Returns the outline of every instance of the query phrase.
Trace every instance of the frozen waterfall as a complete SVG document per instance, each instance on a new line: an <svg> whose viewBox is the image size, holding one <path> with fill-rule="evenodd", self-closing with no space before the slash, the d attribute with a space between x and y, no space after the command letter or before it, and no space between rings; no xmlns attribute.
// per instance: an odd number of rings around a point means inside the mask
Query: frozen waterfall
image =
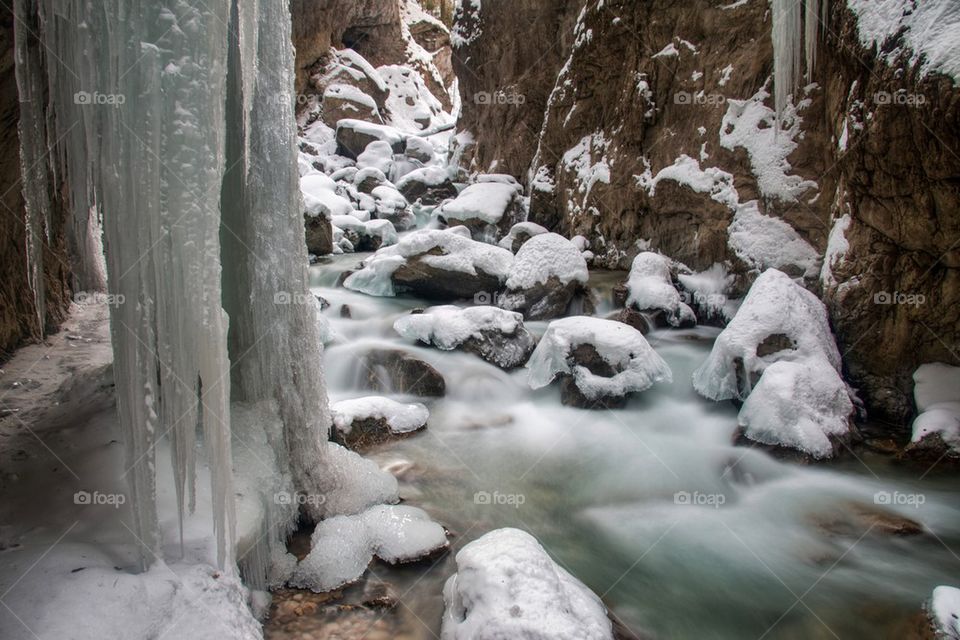
<svg viewBox="0 0 960 640"><path fill-rule="evenodd" d="M110 307L117 400L127 451L136 534L143 544L142 565L147 566L162 553L156 503L156 444L163 438L170 439L180 514L195 507L193 480L199 441L210 468L218 561L226 570L234 566L236 526L231 449L231 399L276 402L284 429L267 447L281 476L291 477L297 491L319 493L326 490L323 459L329 421L313 300L307 291L306 258L296 160L290 20L287 4L266 0L101 0L17 0L18 27L17 34L17 76L24 107L21 140L32 234L42 233L50 205L39 174L51 171L67 181L75 247L84 265L94 265L98 219L102 215L109 292L121 303ZM289 507L277 516L264 495L266 545L281 541L297 513ZM265 574L264 553L250 571ZM95 280L95 275L80 269L81 279ZM323 515L317 506L308 515L316 519Z"/></svg>
<svg viewBox="0 0 960 640"><path fill-rule="evenodd" d="M797 84L802 75L802 63L805 62L807 76L810 81L816 61L816 50L821 25L827 19L828 0L772 0L773 17L772 24L772 36L774 56L775 101L778 118L782 115L790 96L794 93ZM806 60L800 57L802 52Z"/></svg>

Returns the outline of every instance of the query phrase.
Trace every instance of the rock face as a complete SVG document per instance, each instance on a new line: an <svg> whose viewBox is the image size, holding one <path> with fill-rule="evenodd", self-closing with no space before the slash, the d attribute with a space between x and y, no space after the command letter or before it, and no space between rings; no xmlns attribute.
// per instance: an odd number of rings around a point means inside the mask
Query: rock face
<svg viewBox="0 0 960 640"><path fill-rule="evenodd" d="M761 268L773 267L799 277L826 302L849 380L858 387L871 415L903 423L912 412L910 373L925 361L954 362L960 334L954 311L960 299L960 161L954 142L960 132L960 100L950 78L889 64L861 44L856 17L844 2L833 2L819 44L813 86L798 91L797 107L789 107L775 141L769 4L610 0L600 4L576 0L520 0L460 10L453 31L464 108L459 126L477 141L462 155L464 165L475 171L497 170L524 179L531 199L529 219L569 238L580 233L590 240L596 264L625 268L639 250L659 251L698 271L726 262L736 277L735 294L742 294ZM767 251L737 241L747 236L768 240ZM760 157L777 148L772 164ZM882 51L892 51L902 43L890 42ZM485 99L500 90L502 99Z"/></svg>
<svg viewBox="0 0 960 640"><path fill-rule="evenodd" d="M0 145L5 151L0 160L0 196L5 215L0 216L0 362L6 359L10 352L25 340L38 340L48 333L55 332L64 319L70 303L70 264L67 252L65 230L67 211L58 185L54 184L52 175L48 173L48 190L53 206L52 226L41 239L43 246L43 262L40 275L44 293L42 297L46 312L42 318L38 315L28 279L26 212L20 184L21 174L18 121L20 115L14 65L13 43L14 35L12 10L7 6L0 6L0 94Z"/></svg>

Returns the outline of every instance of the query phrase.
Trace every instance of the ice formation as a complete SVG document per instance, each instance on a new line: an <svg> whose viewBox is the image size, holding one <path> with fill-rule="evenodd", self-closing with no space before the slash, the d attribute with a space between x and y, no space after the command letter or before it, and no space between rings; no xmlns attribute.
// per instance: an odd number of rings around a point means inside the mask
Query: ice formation
<svg viewBox="0 0 960 640"><path fill-rule="evenodd" d="M613 630L604 605L592 591L553 560L533 536L517 529L506 528L495 530L464 546L456 555L457 573L449 578L443 591L445 605L440 640L492 640L498 638L509 638L519 640L613 640Z"/></svg>
<svg viewBox="0 0 960 640"><path fill-rule="evenodd" d="M942 363L929 363L920 366L913 374L915 400L919 414L914 420L912 430L912 442L918 442L930 434L938 433L946 445L955 450L960 450L960 368Z"/></svg>
<svg viewBox="0 0 960 640"><path fill-rule="evenodd" d="M328 498L302 504L309 517L319 518L374 498L395 499L396 488L334 446L326 446L329 424L315 305L308 291L293 103L293 57L288 6L267 0L215 0L211 2L138 3L110 0L93 4L78 0L17 0L17 15L37 23L36 37L17 31L17 74L26 99L46 83L55 88L48 102L36 99L28 109L27 126L37 125L40 108L49 122L74 128L68 137L24 128L23 158L34 158L41 148L65 163L76 225L87 224L75 212L102 211L109 292L129 303L111 306L117 401L129 463L134 532L144 543L142 565L163 557L157 507L157 443L169 438L180 515L195 508L194 475L201 440L211 479L211 505L220 566L229 572L235 565L235 503L231 445L231 401L273 402L283 428L263 441L263 455L275 458L277 474L259 489L263 512L274 513L273 490L290 480L299 492ZM261 542L244 567L246 580L262 584L297 510L287 508L282 519L263 518ZM339 494L353 483L353 472L371 480L363 499ZM307 176L308 190L329 191L324 178ZM84 264L89 242L77 240ZM68 79L62 61L70 60L74 73ZM325 202L342 203L323 193Z"/></svg>
<svg viewBox="0 0 960 640"><path fill-rule="evenodd" d="M808 77L812 75L816 59L816 52L821 21L825 19L828 6L828 0L782 0L772 0L773 19L772 36L774 54L775 98L778 120L784 113L785 107L801 76L804 60L801 54L805 54L805 60Z"/></svg>
<svg viewBox="0 0 960 640"><path fill-rule="evenodd" d="M386 422L391 432L396 433L406 433L422 428L428 420L429 412L422 403L405 404L382 396L369 396L341 401L333 404L331 410L334 425L339 431L350 432L354 420L381 419Z"/></svg>
<svg viewBox="0 0 960 640"><path fill-rule="evenodd" d="M572 374L577 387L587 398L594 399L604 396L620 396L645 390L657 382L672 382L672 374L668 365L652 348L641 333L628 325L616 321L584 316L575 316L552 321L527 364L529 371L528 384L536 390L551 383L558 374ZM591 344L603 360L618 371L612 378L594 374L586 368L570 361L570 353L578 345Z"/></svg>
<svg viewBox="0 0 960 640"><path fill-rule="evenodd" d="M694 312L681 298L680 294L672 282L669 259L659 254L651 252L642 252L636 256L632 263L627 282L628 294L627 305L642 311L662 310L668 323L673 326L677 326L696 323Z"/></svg>
<svg viewBox="0 0 960 640"><path fill-rule="evenodd" d="M326 592L356 581L361 577L374 557L393 564L415 561L447 547L446 533L442 526L432 521L423 509L407 506L377 506L357 515L330 517L318 525L311 536L311 551L298 565L290 581L291 586L310 589L317 592Z"/></svg>

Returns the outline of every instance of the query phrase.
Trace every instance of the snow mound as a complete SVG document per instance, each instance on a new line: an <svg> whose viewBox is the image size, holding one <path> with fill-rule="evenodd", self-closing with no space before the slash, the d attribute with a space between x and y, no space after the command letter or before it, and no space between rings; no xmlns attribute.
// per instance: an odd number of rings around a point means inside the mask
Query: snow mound
<svg viewBox="0 0 960 640"><path fill-rule="evenodd" d="M699 393L713 400L736 399L745 400L751 391L748 375L741 386L737 380L737 363L741 362L746 374L760 374L770 364L789 355L790 360L819 357L823 359L836 371L840 371L840 355L829 326L826 309L818 298L780 271L770 269L761 274L753 284L733 320L719 335L707 360L694 374L694 386ZM785 336L791 344L790 348L765 355L758 355L758 348L770 336Z"/></svg>
<svg viewBox="0 0 960 640"><path fill-rule="evenodd" d="M960 589L948 586L938 586L933 591L929 610L930 616L937 629L938 636L952 640L960 639Z"/></svg>
<svg viewBox="0 0 960 640"><path fill-rule="evenodd" d="M447 171L441 167L431 166L416 169L406 174L396 182L396 186L400 191L414 183L420 183L429 186L437 186L445 183L449 178Z"/></svg>
<svg viewBox="0 0 960 640"><path fill-rule="evenodd" d="M632 263L627 282L628 293L627 304L641 311L659 310L663 312L668 323L672 326L696 324L696 318L691 308L683 302L680 294L672 283L669 258L653 252L642 252L636 256Z"/></svg>
<svg viewBox="0 0 960 640"><path fill-rule="evenodd" d="M480 220L488 224L498 224L516 199L521 195L522 191L519 185L500 182L478 182L467 187L453 200L446 203L441 207L441 213L446 219L455 221Z"/></svg>
<svg viewBox="0 0 960 640"><path fill-rule="evenodd" d="M509 251L464 237L470 232L460 226L446 230L424 229L413 232L401 239L396 245L379 250L364 261L363 268L349 276L344 282L345 288L375 296L395 296L391 275L410 258L417 256L428 265L442 270L475 275L480 271L503 280L507 277L514 258Z"/></svg>
<svg viewBox="0 0 960 640"><path fill-rule="evenodd" d="M353 422L357 420L376 419L384 420L392 433L398 434L411 432L421 428L425 425L429 417L429 411L422 403L404 404L382 396L369 396L336 402L331 407L333 422L336 428L345 433L349 433L352 428Z"/></svg>
<svg viewBox="0 0 960 640"><path fill-rule="evenodd" d="M915 402L920 413L914 420L912 430L912 442L918 442L928 435L939 434L945 444L951 449L960 451L960 368L942 363L928 363L921 366L913 373Z"/></svg>
<svg viewBox="0 0 960 640"><path fill-rule="evenodd" d="M552 321L527 364L529 371L528 383L534 390L549 385L559 373L572 375L578 389L588 398L594 399L606 396L623 396L629 393L642 391L659 382L672 382L672 373L668 365L652 348L641 333L629 325L615 321L585 316L576 316ZM598 376L572 360L571 353L576 347L586 344L593 346L601 358L617 372L613 377Z"/></svg>
<svg viewBox="0 0 960 640"><path fill-rule="evenodd" d="M531 238L535 236L549 233L546 228L532 222L521 222L512 226L507 235L498 243L500 247L513 251L514 241L520 238Z"/></svg>
<svg viewBox="0 0 960 640"><path fill-rule="evenodd" d="M835 369L824 359L815 357L798 361L780 360L768 366L742 407L738 419L746 437L760 443L797 449L817 458L829 457L834 452L830 437L841 437L849 431L849 418L854 410L845 383Z"/></svg>
<svg viewBox="0 0 960 640"><path fill-rule="evenodd" d="M536 539L527 533L516 529L505 528L495 530L466 545L456 554L457 572L446 582L443 592L445 605L440 640L613 640L612 627L601 600L582 583L553 561Z"/></svg>
<svg viewBox="0 0 960 640"><path fill-rule="evenodd" d="M551 277L557 277L561 284L565 285L575 281L585 284L589 277L587 265L579 249L564 237L554 233L544 233L535 236L522 245L517 253L506 282L507 288L511 290L522 290L529 289L539 284L546 284Z"/></svg>
<svg viewBox="0 0 960 640"><path fill-rule="evenodd" d="M446 534L442 526L432 521L424 511L416 507L379 505L354 516L338 516L321 521L311 535L311 551L298 565L289 581L290 586L309 589L316 592L326 592L354 582L361 577L375 556L391 564L415 561L447 547Z"/></svg>
<svg viewBox="0 0 960 640"><path fill-rule="evenodd" d="M453 350L472 337L480 339L483 331L494 331L505 334L514 334L518 329L523 327L523 315L491 306L478 306L463 308L452 305L444 305L430 308L424 313L405 316L398 319L394 324L394 329L405 338L431 344L442 350Z"/></svg>
<svg viewBox="0 0 960 640"><path fill-rule="evenodd" d="M748 439L765 444L793 448L816 458L830 457L834 450L833 439L848 435L854 407L847 386L840 376L840 356L828 324L826 309L818 298L781 272L771 269L760 275L751 288L734 318L718 337L706 362L694 372L693 383L698 393L715 400L737 398L745 401L740 411L738 421Z"/></svg>
<svg viewBox="0 0 960 640"><path fill-rule="evenodd" d="M800 236L792 226L781 219L761 214L757 201L750 201L738 207L729 229L728 246L750 267L759 271L769 268L792 271L807 278L817 277L820 269L820 256L816 249Z"/></svg>
<svg viewBox="0 0 960 640"><path fill-rule="evenodd" d="M353 206L349 200L336 193L336 184L330 177L318 172L303 175L300 180L300 186L303 197L306 214L312 217L322 215L328 218L339 215L349 215L353 210Z"/></svg>

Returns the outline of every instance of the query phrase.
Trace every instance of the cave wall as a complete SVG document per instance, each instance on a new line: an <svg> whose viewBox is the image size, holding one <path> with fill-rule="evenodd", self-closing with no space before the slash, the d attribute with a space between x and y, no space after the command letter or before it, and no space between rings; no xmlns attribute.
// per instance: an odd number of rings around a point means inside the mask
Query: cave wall
<svg viewBox="0 0 960 640"><path fill-rule="evenodd" d="M14 62L14 22L12 10L0 4L0 147L5 151L0 157L0 362L7 358L13 349L26 341L40 340L45 335L56 331L65 318L69 307L71 292L69 286L70 270L65 237L66 212L59 189L55 188L52 175L49 184L54 208L50 228L46 230L43 249L43 276L46 307L44 317L39 319L35 306L33 294L28 285L26 216L20 182L21 174L18 127L19 105Z"/></svg>
<svg viewBox="0 0 960 640"><path fill-rule="evenodd" d="M469 35L453 49L464 105L459 127L476 141L461 157L468 170L508 172L526 182L531 198L530 219L566 235L585 234L601 266L625 268L640 249L658 250L698 271L718 262L726 263L738 277L736 294L743 292L757 272L730 248L729 230L735 211L710 196L674 181L660 182L653 195L640 183L684 155L730 174L741 203L756 199L762 213L784 221L822 257L841 216L850 215L843 236L850 248L824 275L806 273L805 284L826 301L850 381L859 388L872 416L902 425L913 413L911 372L922 362L939 361L960 365L957 268L960 261L960 115L957 91L949 79L934 74L922 79L915 69L888 66L858 40L856 19L843 2L833 2L819 46L813 86L799 89L797 146L787 157L790 179L815 187L797 187L795 197L771 197L744 147L726 148L719 142L734 100L758 100L771 108L773 58L770 3L754 0L726 9L707 1L550 0L509 2L496 0L459 12L454 28ZM563 156L585 146L592 160L605 160L607 178L571 167ZM924 95L923 105L879 103L877 96L898 94ZM526 100L479 102L473 96L498 91ZM886 304L887 296L916 303Z"/></svg>

